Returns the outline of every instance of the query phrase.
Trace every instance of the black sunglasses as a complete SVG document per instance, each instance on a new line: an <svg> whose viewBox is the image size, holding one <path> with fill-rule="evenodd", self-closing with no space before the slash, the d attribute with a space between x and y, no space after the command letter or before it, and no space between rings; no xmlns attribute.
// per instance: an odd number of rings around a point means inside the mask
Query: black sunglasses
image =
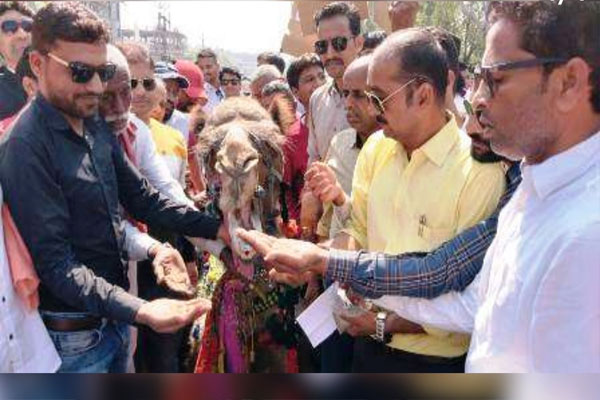
<svg viewBox="0 0 600 400"><path fill-rule="evenodd" d="M51 53L46 54L56 62L66 67L70 70L73 83L83 84L88 83L94 76L97 72L102 83L104 83L110 80L115 74L117 65L110 63L97 67L92 66L78 61L68 62L57 56Z"/></svg>
<svg viewBox="0 0 600 400"><path fill-rule="evenodd" d="M319 40L314 43L315 53L322 55L326 53L328 49L330 41L331 43L332 46L335 51L340 52L346 50L348 44L349 38L342 36L332 38L329 42L328 40Z"/></svg>
<svg viewBox="0 0 600 400"><path fill-rule="evenodd" d="M144 90L149 92L154 90L156 87L156 80L153 78L148 78L140 79L132 78L130 82L132 90L135 90L139 83L141 82L142 86Z"/></svg>
<svg viewBox="0 0 600 400"><path fill-rule="evenodd" d="M480 66L478 69L479 74L488 87L490 95L490 97L494 97L499 85L495 81L492 75L495 72L526 68L530 68L540 66L552 64L559 64L567 62L567 59L559 58L534 58L532 59L524 60L512 62L500 63L489 66Z"/></svg>
<svg viewBox="0 0 600 400"><path fill-rule="evenodd" d="M24 19L20 21L12 20L6 20L2 22L1 26L1 30L5 33L11 33L13 34L17 32L20 26L25 32L30 33L32 30L32 26L33 22L29 19Z"/></svg>

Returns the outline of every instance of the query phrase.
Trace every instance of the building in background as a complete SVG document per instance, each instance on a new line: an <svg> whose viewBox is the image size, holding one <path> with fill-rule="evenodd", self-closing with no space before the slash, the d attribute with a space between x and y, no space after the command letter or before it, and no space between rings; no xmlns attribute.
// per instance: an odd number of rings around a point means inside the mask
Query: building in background
<svg viewBox="0 0 600 400"><path fill-rule="evenodd" d="M100 17L105 20L110 27L111 31L112 40L117 41L121 40L122 36L120 6L120 2L114 1L82 1L85 5L96 13Z"/></svg>

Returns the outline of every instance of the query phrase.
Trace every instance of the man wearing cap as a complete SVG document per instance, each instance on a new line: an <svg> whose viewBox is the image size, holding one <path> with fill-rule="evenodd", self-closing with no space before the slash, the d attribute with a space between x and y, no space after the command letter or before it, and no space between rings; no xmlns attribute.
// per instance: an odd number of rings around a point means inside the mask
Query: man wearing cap
<svg viewBox="0 0 600 400"><path fill-rule="evenodd" d="M202 70L192 62L185 60L179 60L174 64L179 74L186 78L189 84L187 88L180 90L177 105L178 110L185 113L189 113L192 107L197 104L204 106L208 103L208 98L204 86L204 76Z"/></svg>
<svg viewBox="0 0 600 400"><path fill-rule="evenodd" d="M187 143L189 138L189 119L188 115L176 109L177 100L179 96L180 91L189 88L189 81L182 75L178 71L174 64L163 62L158 62L155 66L155 77L162 79L166 85L167 97L165 114L162 120L163 123L179 131L183 136L185 143Z"/></svg>

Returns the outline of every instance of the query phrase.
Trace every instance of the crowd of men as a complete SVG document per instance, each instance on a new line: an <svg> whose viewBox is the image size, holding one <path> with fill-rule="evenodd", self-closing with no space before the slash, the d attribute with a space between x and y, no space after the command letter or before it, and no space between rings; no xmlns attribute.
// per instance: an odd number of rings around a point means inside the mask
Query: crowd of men
<svg viewBox="0 0 600 400"><path fill-rule="evenodd" d="M301 228L280 239L244 229L236 233L262 255L274 281L305 287L308 301L337 281L354 304L351 312L340 314L340 331L331 335L312 356L312 371L345 372L600 372L600 23L600 6L589 2L543 2L492 2L486 11L487 32L484 56L470 80L459 62L461 39L439 27L414 27L417 3L394 2L389 15L397 17L393 33L362 33L359 10L345 2L329 3L315 15L315 52L298 56L288 66L280 54L265 52L258 56L256 72L248 79L234 67L220 65L216 52L206 48L194 60L154 61L145 45L137 42L112 43L106 23L79 2L49 3L34 14L25 2L0 2L0 175L1 190L0 257L0 372L184 372L189 325L210 308L210 301L160 286L156 275L163 269L184 269L195 286L203 250L219 256L232 238L216 216L205 212L206 182L195 148L197 138L214 109L231 97L250 96L270 111L276 99L285 102L296 116L284 135L284 201L288 216Z"/></svg>

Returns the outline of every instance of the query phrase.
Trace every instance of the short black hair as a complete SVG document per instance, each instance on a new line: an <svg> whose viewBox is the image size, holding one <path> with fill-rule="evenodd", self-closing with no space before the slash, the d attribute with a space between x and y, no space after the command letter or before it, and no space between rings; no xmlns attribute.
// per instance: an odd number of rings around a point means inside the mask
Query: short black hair
<svg viewBox="0 0 600 400"><path fill-rule="evenodd" d="M22 82L23 77L28 77L33 79L37 81L37 78L32 71L29 59L29 56L32 50L31 46L27 46L24 51L16 66L15 73Z"/></svg>
<svg viewBox="0 0 600 400"><path fill-rule="evenodd" d="M35 14L33 10L25 2L13 1L7 2L0 2L0 16L9 11L15 11L19 13L28 17L33 18Z"/></svg>
<svg viewBox="0 0 600 400"><path fill-rule="evenodd" d="M287 81L290 87L295 89L299 89L299 79L301 74L308 68L316 66L324 70L324 66L318 55L311 53L307 53L302 55L290 63L286 75Z"/></svg>
<svg viewBox="0 0 600 400"><path fill-rule="evenodd" d="M286 66L285 60L279 55L275 53L271 52L264 52L260 54L259 54L257 58L257 60L264 60L265 63L273 65L278 68L279 71L283 74L285 70Z"/></svg>
<svg viewBox="0 0 600 400"><path fill-rule="evenodd" d="M387 32L380 30L378 31L365 32L363 35L364 41L363 50L373 50L383 42L387 37Z"/></svg>
<svg viewBox="0 0 600 400"><path fill-rule="evenodd" d="M223 80L224 74L228 74L236 76L237 78L241 80L242 79L242 75L238 69L234 67L223 67L220 72L219 75L219 80Z"/></svg>
<svg viewBox="0 0 600 400"><path fill-rule="evenodd" d="M202 58L212 58L216 61L214 62L218 62L218 59L216 54L212 49L208 48L201 49L197 56L197 59Z"/></svg>
<svg viewBox="0 0 600 400"><path fill-rule="evenodd" d="M359 36L361 33L361 18L359 12L355 5L342 2L334 2L324 6L323 8L316 13L315 18L317 28L321 22L321 21L338 16L344 16L348 18L350 30L353 36Z"/></svg>
<svg viewBox="0 0 600 400"><path fill-rule="evenodd" d="M436 39L446 54L449 70L453 71L455 78L455 82L453 90L454 93L462 93L465 87L464 79L461 74L459 57L461 45L461 40L457 36L442 28L436 27L425 27Z"/></svg>
<svg viewBox="0 0 600 400"><path fill-rule="evenodd" d="M547 0L531 2L498 2L494 4L491 20L492 24L500 19L507 19L518 26L520 30L520 48L540 58L559 58L570 59L576 57L582 58L590 67L589 83L592 88L590 101L595 112L600 114L600 4L596 2L565 1L561 6ZM545 71L548 75L557 65L545 65Z"/></svg>
<svg viewBox="0 0 600 400"><path fill-rule="evenodd" d="M57 40L61 40L70 42L89 43L109 43L110 39L109 29L105 22L92 11L81 3L72 1L73 2L51 2L39 10L35 16L33 21L32 34L32 48L37 51L43 54L47 54L54 46Z"/></svg>
<svg viewBox="0 0 600 400"><path fill-rule="evenodd" d="M443 105L448 79L448 59L440 44L428 29L420 28L410 28L401 30L394 33L385 41L386 50L391 54L398 67L397 71L399 80L404 81L407 76L416 76L425 78L433 87L435 92L436 97L439 103ZM412 98L412 91L409 87L407 90L409 102Z"/></svg>

